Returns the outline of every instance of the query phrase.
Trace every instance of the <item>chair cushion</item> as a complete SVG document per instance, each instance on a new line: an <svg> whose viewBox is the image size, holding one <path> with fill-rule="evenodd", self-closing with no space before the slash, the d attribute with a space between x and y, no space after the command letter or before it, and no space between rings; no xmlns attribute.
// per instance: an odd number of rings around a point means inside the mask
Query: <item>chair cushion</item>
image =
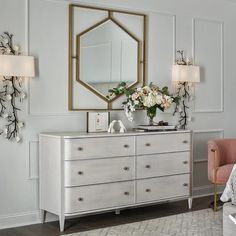
<svg viewBox="0 0 236 236"><path fill-rule="evenodd" d="M216 178L216 184L226 184L227 181L231 173L232 169L234 165L235 164L228 164L226 165L220 166L217 171Z"/></svg>

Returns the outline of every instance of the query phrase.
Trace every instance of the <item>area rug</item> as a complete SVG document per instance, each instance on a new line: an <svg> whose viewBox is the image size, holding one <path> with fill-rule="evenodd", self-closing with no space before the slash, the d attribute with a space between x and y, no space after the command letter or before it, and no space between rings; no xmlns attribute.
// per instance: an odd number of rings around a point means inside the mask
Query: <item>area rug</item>
<svg viewBox="0 0 236 236"><path fill-rule="evenodd" d="M77 233L70 234L66 236L222 236L222 210L215 213L210 209L203 209L205 210L196 211L180 214L159 218L148 220L132 223L109 227L88 231Z"/></svg>

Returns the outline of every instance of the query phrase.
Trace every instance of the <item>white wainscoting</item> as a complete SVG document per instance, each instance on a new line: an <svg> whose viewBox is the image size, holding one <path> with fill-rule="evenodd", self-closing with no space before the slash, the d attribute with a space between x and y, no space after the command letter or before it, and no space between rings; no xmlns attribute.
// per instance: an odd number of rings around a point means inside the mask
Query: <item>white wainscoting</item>
<svg viewBox="0 0 236 236"><path fill-rule="evenodd" d="M192 25L192 51L195 64L200 66L201 79L200 83L196 84L195 94L196 96L194 107L194 112L223 112L224 96L223 97L224 67L224 29L224 23L219 21L212 20L200 18L193 18ZM203 97L202 94L208 95Z"/></svg>

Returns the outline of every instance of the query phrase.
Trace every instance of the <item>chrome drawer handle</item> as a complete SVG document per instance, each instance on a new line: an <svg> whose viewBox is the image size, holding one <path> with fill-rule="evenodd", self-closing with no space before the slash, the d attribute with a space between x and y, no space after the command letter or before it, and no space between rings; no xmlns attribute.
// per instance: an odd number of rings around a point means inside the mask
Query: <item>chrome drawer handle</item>
<svg viewBox="0 0 236 236"><path fill-rule="evenodd" d="M83 151L83 148L82 147L78 147L77 151L78 150L79 151Z"/></svg>
<svg viewBox="0 0 236 236"><path fill-rule="evenodd" d="M129 148L129 145L125 144L124 147L125 148Z"/></svg>
<svg viewBox="0 0 236 236"><path fill-rule="evenodd" d="M78 171L78 175L83 175L83 172L82 171Z"/></svg>
<svg viewBox="0 0 236 236"><path fill-rule="evenodd" d="M80 198L79 196L78 201L83 201L84 200L81 196Z"/></svg>
<svg viewBox="0 0 236 236"><path fill-rule="evenodd" d="M146 165L146 166L144 167L148 169L152 167L150 165Z"/></svg>
<svg viewBox="0 0 236 236"><path fill-rule="evenodd" d="M147 147L152 145L150 143L146 143L145 146L147 146Z"/></svg>
<svg viewBox="0 0 236 236"><path fill-rule="evenodd" d="M189 185L186 183L184 183L183 186L187 187Z"/></svg>
<svg viewBox="0 0 236 236"><path fill-rule="evenodd" d="M124 195L129 195L129 192L124 192Z"/></svg>
<svg viewBox="0 0 236 236"><path fill-rule="evenodd" d="M128 171L129 169L129 167L124 167L123 170Z"/></svg>
<svg viewBox="0 0 236 236"><path fill-rule="evenodd" d="M188 164L188 161L184 161L183 164Z"/></svg>
<svg viewBox="0 0 236 236"><path fill-rule="evenodd" d="M146 192L151 192L151 189L146 189Z"/></svg>
<svg viewBox="0 0 236 236"><path fill-rule="evenodd" d="M189 142L186 140L183 141L184 145L185 144Z"/></svg>

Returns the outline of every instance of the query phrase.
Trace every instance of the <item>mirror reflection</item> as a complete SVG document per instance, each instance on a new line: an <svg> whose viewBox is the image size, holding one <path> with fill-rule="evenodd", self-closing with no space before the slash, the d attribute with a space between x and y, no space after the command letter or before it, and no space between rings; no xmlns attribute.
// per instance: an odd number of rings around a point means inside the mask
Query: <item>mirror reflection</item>
<svg viewBox="0 0 236 236"><path fill-rule="evenodd" d="M120 82L124 82L128 85L134 84L138 81L139 43L136 38L111 19L110 19L87 31L82 33L77 36L77 47L79 58L78 64L77 65L79 73L77 80L86 83L93 90L95 90L105 97L108 95L108 90L117 86Z"/></svg>

